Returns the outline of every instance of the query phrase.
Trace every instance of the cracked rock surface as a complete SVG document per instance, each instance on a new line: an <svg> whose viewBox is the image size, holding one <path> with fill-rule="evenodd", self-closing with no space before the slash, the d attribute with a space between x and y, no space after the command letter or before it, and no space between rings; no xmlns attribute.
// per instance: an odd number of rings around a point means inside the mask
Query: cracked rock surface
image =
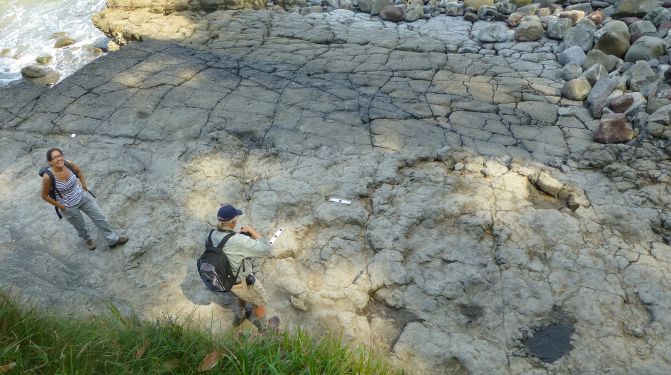
<svg viewBox="0 0 671 375"><path fill-rule="evenodd" d="M120 10L109 10L95 22L105 31L135 42L90 64L50 89L24 83L0 89L0 134L4 151L0 159L0 284L30 296L43 305L78 313L103 310L107 301L147 318L189 313L218 329L228 329L232 320L232 299L205 290L194 267L220 202L236 202L246 213L241 219L269 237L280 225L285 231L273 248L273 257L257 262L258 276L270 294L269 310L287 325L342 332L344 338L382 346L396 363L412 373L506 374L603 373L661 374L671 372L671 320L669 178L671 166L664 148L667 142L644 133L628 144L604 145L591 141L597 124L583 103L562 99L555 41L493 43L482 49L474 37L481 25L441 16L409 24L391 24L343 10L304 17L295 14L218 11L201 16L186 11L163 16L164 23L135 21ZM52 145L62 148L67 158L81 165L112 224L132 240L112 252L102 247L89 253L66 221L58 220L51 207L39 199L40 180L35 173ZM549 364L527 353L523 343L538 328L556 323L559 315L573 327L570 353ZM329 202L332 196L352 201L350 205ZM656 123L658 134L668 124Z"/></svg>

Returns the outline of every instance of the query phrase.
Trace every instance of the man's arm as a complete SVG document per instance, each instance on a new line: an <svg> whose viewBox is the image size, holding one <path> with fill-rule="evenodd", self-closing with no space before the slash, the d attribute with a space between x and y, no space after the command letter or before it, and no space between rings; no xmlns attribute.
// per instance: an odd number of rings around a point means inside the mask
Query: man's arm
<svg viewBox="0 0 671 375"><path fill-rule="evenodd" d="M240 230L241 233L247 233L251 235L251 236L254 240L258 240L262 238L258 232L252 227L248 225L247 226L243 226Z"/></svg>
<svg viewBox="0 0 671 375"><path fill-rule="evenodd" d="M251 238L244 238L244 246L250 257L268 255L271 247L268 243L255 229L250 226L243 226L240 231L242 233L247 233L251 235Z"/></svg>

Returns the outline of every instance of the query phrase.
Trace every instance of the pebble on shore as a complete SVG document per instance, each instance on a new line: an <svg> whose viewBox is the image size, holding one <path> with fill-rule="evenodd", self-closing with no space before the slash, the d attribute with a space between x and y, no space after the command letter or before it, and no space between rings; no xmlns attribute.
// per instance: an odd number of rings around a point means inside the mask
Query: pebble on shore
<svg viewBox="0 0 671 375"><path fill-rule="evenodd" d="M61 37L56 40L54 44L54 48L61 48L69 46L77 42L73 39L69 37Z"/></svg>
<svg viewBox="0 0 671 375"><path fill-rule="evenodd" d="M36 62L39 64L45 65L50 63L52 61L53 57L50 55L41 55L36 58Z"/></svg>
<svg viewBox="0 0 671 375"><path fill-rule="evenodd" d="M26 79L35 84L42 85L52 85L59 81L60 75L58 72L48 67L40 65L31 65L24 67L21 71L22 76Z"/></svg>

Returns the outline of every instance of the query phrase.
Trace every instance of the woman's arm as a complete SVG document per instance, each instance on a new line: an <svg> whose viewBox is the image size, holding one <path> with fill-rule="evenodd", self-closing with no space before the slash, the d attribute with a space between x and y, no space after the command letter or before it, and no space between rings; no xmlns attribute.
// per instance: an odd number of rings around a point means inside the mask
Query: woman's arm
<svg viewBox="0 0 671 375"><path fill-rule="evenodd" d="M45 173L43 176L42 185L41 198L45 201L53 205L61 210L65 210L65 206L53 198L49 196L49 192L51 187L51 178Z"/></svg>
<svg viewBox="0 0 671 375"><path fill-rule="evenodd" d="M87 191L88 191L87 184L84 174L83 170L77 165L73 162L72 161L68 161L69 164L79 177L80 182L83 189Z"/></svg>

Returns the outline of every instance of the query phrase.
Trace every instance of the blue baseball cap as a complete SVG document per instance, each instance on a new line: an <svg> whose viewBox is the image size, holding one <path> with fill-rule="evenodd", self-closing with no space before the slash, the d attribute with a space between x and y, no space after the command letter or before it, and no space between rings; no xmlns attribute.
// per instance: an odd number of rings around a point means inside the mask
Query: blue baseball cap
<svg viewBox="0 0 671 375"><path fill-rule="evenodd" d="M242 211L229 204L228 204L221 206L218 211L217 218L220 221L229 221L240 215L244 214L243 213Z"/></svg>

